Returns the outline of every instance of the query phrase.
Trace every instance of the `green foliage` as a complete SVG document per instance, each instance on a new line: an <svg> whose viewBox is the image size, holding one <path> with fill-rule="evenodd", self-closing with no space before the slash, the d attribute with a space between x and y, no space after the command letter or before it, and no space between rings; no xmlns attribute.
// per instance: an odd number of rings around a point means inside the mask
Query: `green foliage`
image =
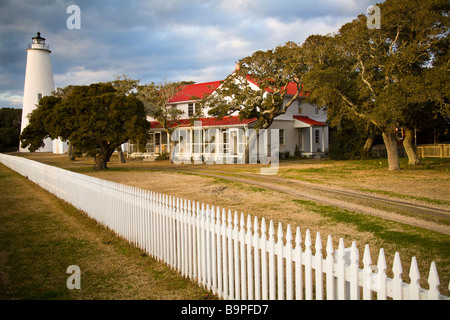
<svg viewBox="0 0 450 320"><path fill-rule="evenodd" d="M203 105L211 107L209 114L221 118L236 112L241 119L257 118L255 128L269 128L274 118L285 113L287 109L298 97L302 89L302 78L306 70L300 48L296 43L289 42L284 45L268 51L258 51L249 56L239 60L239 69L227 77L219 88L211 95L204 99ZM293 96L287 94L287 88L289 84L295 84L296 92ZM288 98L287 104L284 98ZM255 83L258 88L253 87Z"/></svg>
<svg viewBox="0 0 450 320"><path fill-rule="evenodd" d="M0 151L9 149L14 148L18 148L19 144L19 139L21 122L21 118L22 110L13 108L0 108Z"/></svg>
<svg viewBox="0 0 450 320"><path fill-rule="evenodd" d="M177 108L172 107L169 103L171 99L179 93L183 88L184 84L181 82L175 82L153 83L147 85L138 87L137 97L143 102L147 114L158 121L169 134L176 128L172 125L177 121L178 121L183 113L183 111Z"/></svg>
<svg viewBox="0 0 450 320"><path fill-rule="evenodd" d="M112 84L98 83L87 86L68 86L59 97L51 96L43 97L39 102L38 108L33 111L30 118L30 124L23 130L21 138L23 148L29 146L29 151L34 151L43 145L43 140L47 137L54 139L59 137L64 141L70 141L77 153L83 153L96 159L95 170L101 170L106 169L106 164L117 147L129 140L136 141L143 147L147 139L147 131L150 124L146 121L144 107L141 101L132 94L117 91Z"/></svg>
<svg viewBox="0 0 450 320"><path fill-rule="evenodd" d="M329 147L328 154L331 159L337 160L341 160L358 159L363 158L367 156L362 154L362 150L365 142L364 135L359 135L357 131L352 130L353 126L350 123L349 126L344 129L336 130L330 130L330 143Z"/></svg>
<svg viewBox="0 0 450 320"><path fill-rule="evenodd" d="M399 169L396 145L393 136L394 129L399 126L415 128L411 120L429 118L433 111L433 106L444 105L448 98L448 70L442 71L445 65L444 61L448 62L448 53L444 54L443 43L448 43L448 30L449 24L448 15L449 3L445 0L426 1L412 0L388 0L379 5L382 15L382 29L367 29L367 18L363 15L358 16L355 20L342 26L337 34L332 36L310 36L302 46L306 62L309 67L305 80L306 89L312 92L308 100L321 106L326 106L331 116L343 113L352 113L377 127L383 134L388 153L390 170ZM444 77L432 82L428 74L438 73ZM446 56L447 60L441 59Z"/></svg>
<svg viewBox="0 0 450 320"><path fill-rule="evenodd" d="M169 153L164 152L160 154L155 158L156 161L163 160L169 160L170 158L170 157Z"/></svg>

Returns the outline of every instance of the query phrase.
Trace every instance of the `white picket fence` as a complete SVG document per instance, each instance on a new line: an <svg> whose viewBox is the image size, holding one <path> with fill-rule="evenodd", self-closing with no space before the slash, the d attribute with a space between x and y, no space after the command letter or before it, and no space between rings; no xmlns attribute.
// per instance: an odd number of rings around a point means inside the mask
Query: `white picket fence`
<svg viewBox="0 0 450 320"><path fill-rule="evenodd" d="M420 275L415 257L413 256L409 273L410 284L403 282L401 276L403 272L399 254L395 254L392 271L394 275L392 279L386 275L387 266L383 249L379 252L377 264L373 266L368 245L365 245L361 269L359 252L354 241L348 249L341 238L337 250L333 249L332 238L328 236L324 257L320 233L316 235L314 249L309 229L302 240L299 227L295 231L295 237L289 224L284 232L282 225L278 225L277 236L275 240L275 229L272 221L267 225L264 219L253 218L215 207L185 200L72 172L19 157L0 154L0 162L11 168L60 198L70 203L97 221L140 248L149 255L165 263L224 299L258 300L263 299L395 299L429 299L450 300L440 293L438 287L440 283L435 263L432 261L428 279L429 290L422 289L419 284Z"/></svg>

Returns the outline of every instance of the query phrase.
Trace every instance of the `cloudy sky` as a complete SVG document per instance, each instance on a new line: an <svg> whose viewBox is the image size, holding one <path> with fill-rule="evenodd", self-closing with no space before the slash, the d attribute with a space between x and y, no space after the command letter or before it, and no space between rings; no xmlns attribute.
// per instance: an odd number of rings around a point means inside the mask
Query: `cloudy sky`
<svg viewBox="0 0 450 320"><path fill-rule="evenodd" d="M12 107L21 108L25 73L27 45L39 30L50 46L55 87L61 87L113 80L115 76L125 74L134 79L140 79L141 83L183 80L201 82L221 80L233 71L236 61L258 50L269 50L290 40L301 44L310 34L325 34L337 31L341 25L355 18L359 14L365 14L369 6L381 1L371 0L131 0L124 1L115 0L0 0L0 107ZM67 20L72 16L66 12L69 5L77 5L81 11L81 26L80 30L67 28Z"/></svg>

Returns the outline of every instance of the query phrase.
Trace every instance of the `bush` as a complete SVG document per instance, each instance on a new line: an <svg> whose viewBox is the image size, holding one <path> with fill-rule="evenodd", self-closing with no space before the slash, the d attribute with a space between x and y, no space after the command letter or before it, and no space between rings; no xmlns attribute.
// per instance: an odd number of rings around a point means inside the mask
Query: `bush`
<svg viewBox="0 0 450 320"><path fill-rule="evenodd" d="M162 153L155 158L156 161L161 160L169 160L169 153L164 152Z"/></svg>

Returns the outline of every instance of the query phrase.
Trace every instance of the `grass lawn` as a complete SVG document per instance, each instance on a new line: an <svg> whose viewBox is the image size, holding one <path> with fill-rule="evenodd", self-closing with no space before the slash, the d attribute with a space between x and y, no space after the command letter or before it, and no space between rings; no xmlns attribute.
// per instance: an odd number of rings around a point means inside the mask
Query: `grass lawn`
<svg viewBox="0 0 450 320"><path fill-rule="evenodd" d="M186 299L193 300L214 298L194 283L180 276L174 271L159 263L100 225L78 210L50 194L20 175L0 164L0 300L24 299L28 300L67 299L112 299L147 299ZM81 271L81 289L68 290L66 283L69 276L66 272L69 265L78 265Z"/></svg>

